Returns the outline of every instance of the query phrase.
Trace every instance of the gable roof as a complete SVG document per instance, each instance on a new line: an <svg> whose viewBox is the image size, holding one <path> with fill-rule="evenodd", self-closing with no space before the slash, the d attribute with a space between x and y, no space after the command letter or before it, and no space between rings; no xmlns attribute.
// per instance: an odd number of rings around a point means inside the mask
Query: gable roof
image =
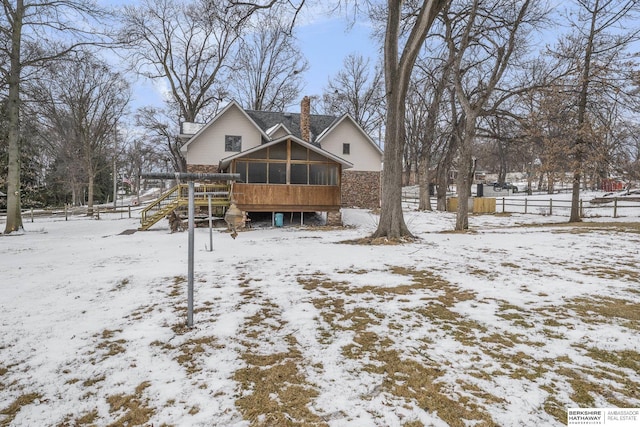
<svg viewBox="0 0 640 427"><path fill-rule="evenodd" d="M219 163L219 166L221 170L226 168L231 162L231 161L245 156L246 155L290 139L295 142L313 151L338 163L342 164L344 168L352 168L353 164L325 150L314 144L309 143L295 136L287 135L269 142L235 154L231 156L221 159Z"/></svg>
<svg viewBox="0 0 640 427"><path fill-rule="evenodd" d="M263 128L258 125L253 119L236 101L232 100L208 123L201 127L180 149L181 152L186 153L190 144L198 138L198 137L223 116L224 116L226 112L232 108L237 108L260 132L265 140L269 140L270 138Z"/></svg>
<svg viewBox="0 0 640 427"><path fill-rule="evenodd" d="M261 129L265 133L270 129L277 125L281 124L294 136L299 139L301 138L300 121L300 113L269 112L265 111L245 110L247 115L253 119L253 120ZM335 116L324 115L310 114L310 121L311 143L317 145L316 140L317 136L321 134L324 130L332 126L332 124L338 120Z"/></svg>
<svg viewBox="0 0 640 427"><path fill-rule="evenodd" d="M317 136L316 142L320 145L324 137L331 133L331 131L337 127L338 125L346 120L350 121L373 147L381 154L383 154L382 150L355 120L348 112L332 123L329 127L325 128L321 134Z"/></svg>
<svg viewBox="0 0 640 427"><path fill-rule="evenodd" d="M291 135L292 133L284 124L280 123L279 123L275 125L264 131L270 136L271 136L277 131L281 129L288 135Z"/></svg>

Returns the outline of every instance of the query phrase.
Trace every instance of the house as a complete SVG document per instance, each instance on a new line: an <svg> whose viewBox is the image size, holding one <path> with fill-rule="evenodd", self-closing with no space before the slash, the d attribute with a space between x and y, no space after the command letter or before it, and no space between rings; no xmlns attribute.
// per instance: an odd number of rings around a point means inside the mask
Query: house
<svg viewBox="0 0 640 427"><path fill-rule="evenodd" d="M249 212L326 212L335 218L341 207L377 208L380 203L380 177L382 165L382 151L349 114L338 117L310 114L310 98L303 97L300 113L283 113L245 110L233 100L209 122L203 125L183 123L180 136L188 141L180 149L186 159L188 172L203 173L239 173L242 181L234 184L232 197L239 209Z"/></svg>

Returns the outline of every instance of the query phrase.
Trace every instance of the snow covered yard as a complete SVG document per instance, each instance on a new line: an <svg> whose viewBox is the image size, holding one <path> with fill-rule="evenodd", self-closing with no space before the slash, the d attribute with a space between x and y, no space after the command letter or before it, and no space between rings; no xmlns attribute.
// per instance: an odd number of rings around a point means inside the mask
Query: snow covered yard
<svg viewBox="0 0 640 427"><path fill-rule="evenodd" d="M640 407L640 270L640 224L636 218L597 218L579 225L565 225L566 218L518 214L471 216L472 233L452 233L454 214L406 212L407 224L421 239L411 244L370 246L345 243L368 235L376 226L376 216L361 210L346 210L342 216L349 227L334 229L284 227L248 230L233 240L228 233L214 232L214 252L207 251L208 229L196 229L194 329L186 328L187 233L170 234L165 221L146 232L119 234L138 227L138 220L105 215L98 221L75 216L71 220L38 218L21 236L0 236L0 426L151 425L197 426L302 425L355 426L565 426L567 407Z"/></svg>

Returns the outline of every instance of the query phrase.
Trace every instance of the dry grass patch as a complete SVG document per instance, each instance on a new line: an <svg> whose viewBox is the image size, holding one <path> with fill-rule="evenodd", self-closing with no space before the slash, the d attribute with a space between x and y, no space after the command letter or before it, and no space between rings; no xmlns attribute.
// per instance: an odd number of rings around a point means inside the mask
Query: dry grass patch
<svg viewBox="0 0 640 427"><path fill-rule="evenodd" d="M156 410L148 406L148 400L143 398L143 393L146 388L150 386L150 383L145 381L136 387L134 393L129 395L123 394L114 395L107 397L107 402L110 407L110 413L118 415L123 413L115 422L109 425L111 427L146 425L149 420Z"/></svg>
<svg viewBox="0 0 640 427"><path fill-rule="evenodd" d="M6 416L0 422L0 427L5 427L10 425L22 408L23 408L32 404L43 397L38 393L29 393L21 395L17 398L5 408L0 411L0 415Z"/></svg>
<svg viewBox="0 0 640 427"><path fill-rule="evenodd" d="M385 344L380 343L381 350L369 356L378 363L368 365L367 370L384 376L381 389L394 396L416 403L418 407L432 413L437 412L438 417L453 427L463 427L469 425L489 427L497 425L492 419L490 414L482 408L486 403L500 401L498 397L491 395L478 389L473 390L472 396L458 395L439 379L444 374L444 370L439 365L404 359L398 351L385 349Z"/></svg>
<svg viewBox="0 0 640 427"><path fill-rule="evenodd" d="M92 425L96 425L96 421L98 417L98 412L97 410L93 410L83 415L77 419L76 419L74 424L75 426Z"/></svg>
<svg viewBox="0 0 640 427"><path fill-rule="evenodd" d="M94 360L94 362L102 362L108 358L127 351L124 345L127 341L123 339L118 339L116 340L112 339L116 334L122 332L122 329L112 330L105 329L101 334L96 334L93 336L102 340L96 345L96 353L100 353L102 359L98 360Z"/></svg>
<svg viewBox="0 0 640 427"><path fill-rule="evenodd" d="M233 379L238 382L241 392L236 404L245 419L250 421L251 425L270 426L309 425L323 425L321 418L308 408L318 393L315 386L307 381L301 369L305 362L300 352L297 348L298 344L293 336L289 335L284 338L288 345L288 351L279 353L261 354L247 352L241 356L247 366L235 372Z"/></svg>
<svg viewBox="0 0 640 427"><path fill-rule="evenodd" d="M599 323L609 323L614 319L622 319L627 321L622 324L630 329L640 330L640 303L629 300L602 296L597 298L591 297L587 297L575 298L568 301L564 308L573 310L586 323L598 324Z"/></svg>

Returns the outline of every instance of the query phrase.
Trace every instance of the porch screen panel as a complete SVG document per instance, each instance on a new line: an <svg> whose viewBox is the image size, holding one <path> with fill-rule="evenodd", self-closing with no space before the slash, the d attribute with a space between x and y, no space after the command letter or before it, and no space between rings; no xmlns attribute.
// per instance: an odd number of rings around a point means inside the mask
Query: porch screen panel
<svg viewBox="0 0 640 427"><path fill-rule="evenodd" d="M286 142L283 142L269 148L269 159L275 159L286 160L287 156L287 146Z"/></svg>
<svg viewBox="0 0 640 427"><path fill-rule="evenodd" d="M243 162L237 161L235 167L235 172L239 174L240 174L241 181L246 183L247 182L247 162Z"/></svg>
<svg viewBox="0 0 640 427"><path fill-rule="evenodd" d="M267 164L259 162L248 162L248 174L246 182L251 183L267 183Z"/></svg>
<svg viewBox="0 0 640 427"><path fill-rule="evenodd" d="M339 182L338 177L338 166L333 164L309 164L309 185L324 185L337 186Z"/></svg>
<svg viewBox="0 0 640 427"><path fill-rule="evenodd" d="M308 184L308 164L302 164L292 163L290 170L290 184L301 184L305 185Z"/></svg>
<svg viewBox="0 0 640 427"><path fill-rule="evenodd" d="M269 184L286 184L286 163L269 163Z"/></svg>
<svg viewBox="0 0 640 427"><path fill-rule="evenodd" d="M307 148L295 143L291 143L291 159L294 160L307 160Z"/></svg>

